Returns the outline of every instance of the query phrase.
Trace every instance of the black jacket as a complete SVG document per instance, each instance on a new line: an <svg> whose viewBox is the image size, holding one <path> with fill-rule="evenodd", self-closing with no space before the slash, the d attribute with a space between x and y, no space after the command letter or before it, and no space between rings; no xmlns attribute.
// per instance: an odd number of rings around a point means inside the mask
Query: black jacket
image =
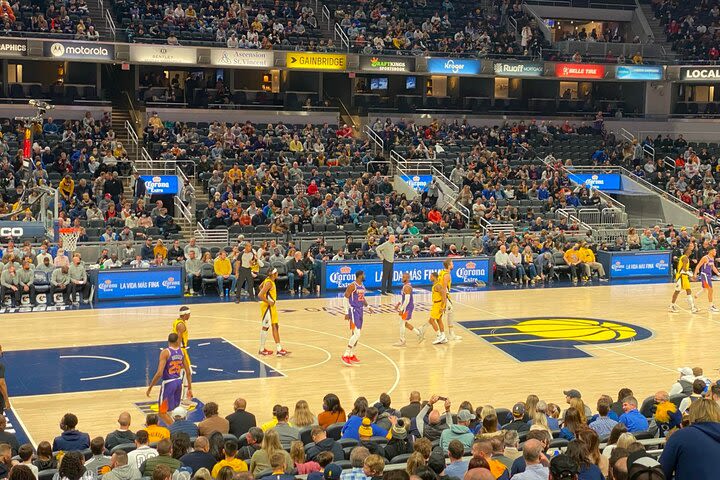
<svg viewBox="0 0 720 480"><path fill-rule="evenodd" d="M319 442L308 448L306 456L309 461L313 461L319 453L327 451L332 452L334 456L334 462L340 461L345 459L343 449L341 444L331 438L327 438Z"/></svg>
<svg viewBox="0 0 720 480"><path fill-rule="evenodd" d="M238 410L226 417L230 424L229 432L239 438L246 433L247 433L250 428L256 426L256 419L254 415L244 410Z"/></svg>

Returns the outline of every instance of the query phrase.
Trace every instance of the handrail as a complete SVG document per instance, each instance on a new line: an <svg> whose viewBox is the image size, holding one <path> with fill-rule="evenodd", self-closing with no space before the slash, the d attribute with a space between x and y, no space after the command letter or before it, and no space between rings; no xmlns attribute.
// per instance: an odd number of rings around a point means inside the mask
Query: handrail
<svg viewBox="0 0 720 480"><path fill-rule="evenodd" d="M572 222L576 222L581 229L587 230L591 230L591 231L595 230L591 225L586 223L580 219L577 215L572 214L568 209L557 209L556 212L556 216L558 216L562 219L563 215L566 219L569 226Z"/></svg>
<svg viewBox="0 0 720 480"><path fill-rule="evenodd" d="M642 148L643 148L643 153L649 155L654 161L655 159L655 148L652 146L648 144L644 144Z"/></svg>
<svg viewBox="0 0 720 480"><path fill-rule="evenodd" d="M136 161L137 167L137 171L151 175L162 174L176 174L176 170L178 167L178 163L176 160L154 159L152 158L145 147L141 147L139 159Z"/></svg>
<svg viewBox="0 0 720 480"><path fill-rule="evenodd" d="M340 46L345 48L349 52L350 46L349 38L342 28L338 23L335 23L334 28L334 37L336 41L340 37Z"/></svg>
<svg viewBox="0 0 720 480"><path fill-rule="evenodd" d="M374 150L377 154L377 148L379 148L381 152L384 152L385 148L383 139L367 124L363 128L364 132L373 143L374 145Z"/></svg>
<svg viewBox="0 0 720 480"><path fill-rule="evenodd" d="M216 243L229 244L229 229L206 229L199 221L197 224L197 229L193 233L194 237L198 243Z"/></svg>
<svg viewBox="0 0 720 480"><path fill-rule="evenodd" d="M109 29L112 35L114 41L116 38L116 27L114 21L110 12L109 9L105 9L105 19L107 28ZM102 4L102 0L100 3Z"/></svg>
<svg viewBox="0 0 720 480"><path fill-rule="evenodd" d="M139 143L139 138L135 130L130 122L127 119L125 122L125 127L127 134L128 138L130 141L130 146L133 153L133 160L136 160L140 146Z"/></svg>
<svg viewBox="0 0 720 480"><path fill-rule="evenodd" d="M181 216L189 223L192 224L192 213L190 210L178 196L174 196L174 205L176 210L180 212Z"/></svg>
<svg viewBox="0 0 720 480"><path fill-rule="evenodd" d="M443 190L443 194L447 197L452 200L449 204L454 209L463 216L468 225L471 221L470 210L464 205L459 202L459 188L450 179L445 176L443 172L438 169L434 166L430 166L433 179L437 180L441 190ZM445 187L447 191L442 188Z"/></svg>
<svg viewBox="0 0 720 480"><path fill-rule="evenodd" d="M630 132L626 129L624 128L620 128L620 132L622 137L628 141L630 142L634 141L636 137Z"/></svg>
<svg viewBox="0 0 720 480"><path fill-rule="evenodd" d="M127 99L129 108L128 111L132 120L135 125L143 124L136 110L134 105L133 100L128 91L123 91Z"/></svg>
<svg viewBox="0 0 720 480"><path fill-rule="evenodd" d="M180 166L176 164L175 171L182 189L176 197L176 198L182 196L181 201L184 205L184 201L188 201L187 208L190 216L187 220L192 224L192 215L196 210L196 201L195 190L188 177ZM190 189L190 191L186 193L186 189Z"/></svg>
<svg viewBox="0 0 720 480"><path fill-rule="evenodd" d="M323 5L321 12L321 21L323 21L327 20L329 30L331 27L331 16L330 11L326 5Z"/></svg>
<svg viewBox="0 0 720 480"><path fill-rule="evenodd" d="M675 170L677 169L677 166L675 160L671 157L666 155L663 159L664 164Z"/></svg>
<svg viewBox="0 0 720 480"><path fill-rule="evenodd" d="M502 233L508 233L516 229L514 223L504 222L491 222L483 217L480 217L479 222L479 227L484 231L491 229L495 232Z"/></svg>

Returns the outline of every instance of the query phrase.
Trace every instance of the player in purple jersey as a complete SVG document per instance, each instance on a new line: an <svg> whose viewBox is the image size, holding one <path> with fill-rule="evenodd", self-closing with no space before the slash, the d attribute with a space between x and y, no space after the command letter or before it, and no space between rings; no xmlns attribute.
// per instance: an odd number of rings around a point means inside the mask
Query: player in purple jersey
<svg viewBox="0 0 720 480"><path fill-rule="evenodd" d="M348 366L352 366L360 363L354 351L360 337L363 324L363 308L368 305L365 299L364 272L361 270L355 273L355 281L348 286L343 298L346 314L345 318L348 320L351 332L347 347L341 359L344 364Z"/></svg>
<svg viewBox="0 0 720 480"><path fill-rule="evenodd" d="M168 348L163 349L159 357L158 368L149 385L146 394L149 397L154 386L161 378L162 380L158 403L159 415L168 426L174 422L168 413L180 405L182 397L183 382L180 374L184 370L187 383L187 397L192 400L191 375L191 371L187 358L183 352L180 344L179 337L175 332L168 335Z"/></svg>
<svg viewBox="0 0 720 480"><path fill-rule="evenodd" d="M709 311L715 313L720 312L720 310L714 304L713 299L712 274L718 275L720 274L715 265L716 250L714 246L708 250L706 255L702 257L695 268L695 275L700 278L703 289L707 291L708 299L710 304Z"/></svg>
<svg viewBox="0 0 720 480"><path fill-rule="evenodd" d="M418 342L422 342L424 338L424 327L419 328L415 328L410 323L414 309L414 299L413 288L410 282L410 277L408 273L404 273L402 277L403 286L401 290L401 302L396 305L396 309L400 316L400 340L393 345L396 346L401 347L406 345L405 335L405 331L408 330L416 334L418 338Z"/></svg>

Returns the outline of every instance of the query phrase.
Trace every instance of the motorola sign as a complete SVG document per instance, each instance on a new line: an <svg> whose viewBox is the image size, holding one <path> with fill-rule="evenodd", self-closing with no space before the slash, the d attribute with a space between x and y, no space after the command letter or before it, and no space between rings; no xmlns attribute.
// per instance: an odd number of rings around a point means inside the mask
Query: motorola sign
<svg viewBox="0 0 720 480"><path fill-rule="evenodd" d="M45 225L41 222L31 222L9 221L0 221L0 238L6 238L10 237L17 238L40 238L45 237L46 233Z"/></svg>
<svg viewBox="0 0 720 480"><path fill-rule="evenodd" d="M48 41L43 44L44 56L53 58L64 59L89 60L114 60L115 53L113 44L82 42L60 41Z"/></svg>

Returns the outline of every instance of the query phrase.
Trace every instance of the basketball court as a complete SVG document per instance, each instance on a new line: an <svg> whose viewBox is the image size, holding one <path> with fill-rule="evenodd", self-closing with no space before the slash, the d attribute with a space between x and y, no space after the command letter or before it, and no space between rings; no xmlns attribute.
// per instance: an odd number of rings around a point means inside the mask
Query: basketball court
<svg viewBox="0 0 720 480"><path fill-rule="evenodd" d="M383 391L390 394L396 407L406 404L409 391L418 389L425 398L434 393L448 396L457 406L461 401L507 407L532 392L547 400L564 405L563 389L578 388L591 406L602 392L615 396L619 387L631 387L640 400L672 384L677 377L676 367L700 365L711 378L716 367L716 340L720 334L720 315L708 314L706 298L700 298L701 314L691 315L682 294L678 302L680 314L666 312L673 284L643 284L561 288L453 292L455 315L462 341L434 347L431 328L421 344L409 332L406 347L392 347L399 334L398 317L393 308L397 298L368 295L369 310L357 354L363 364L350 368L339 362L349 334L339 297L279 300L278 304L283 347L293 352L287 358L258 357L259 306L251 302L236 304L230 300L191 305L190 355L194 373L194 393L200 404L215 400L223 416L231 413L234 398L243 396L259 422L270 419L275 402L293 407L296 400L306 399L315 413L320 412L322 396L335 392L348 412L355 397L365 394L372 403ZM69 411L80 416L79 430L102 436L116 428L116 416L123 410L133 414L133 431L142 427L145 413L152 410L158 388L149 399L145 392L179 305L108 308L2 315L6 334L2 342L12 405L19 424L34 443L58 436L60 416ZM416 289L415 325L426 321L430 305L429 291Z"/></svg>

